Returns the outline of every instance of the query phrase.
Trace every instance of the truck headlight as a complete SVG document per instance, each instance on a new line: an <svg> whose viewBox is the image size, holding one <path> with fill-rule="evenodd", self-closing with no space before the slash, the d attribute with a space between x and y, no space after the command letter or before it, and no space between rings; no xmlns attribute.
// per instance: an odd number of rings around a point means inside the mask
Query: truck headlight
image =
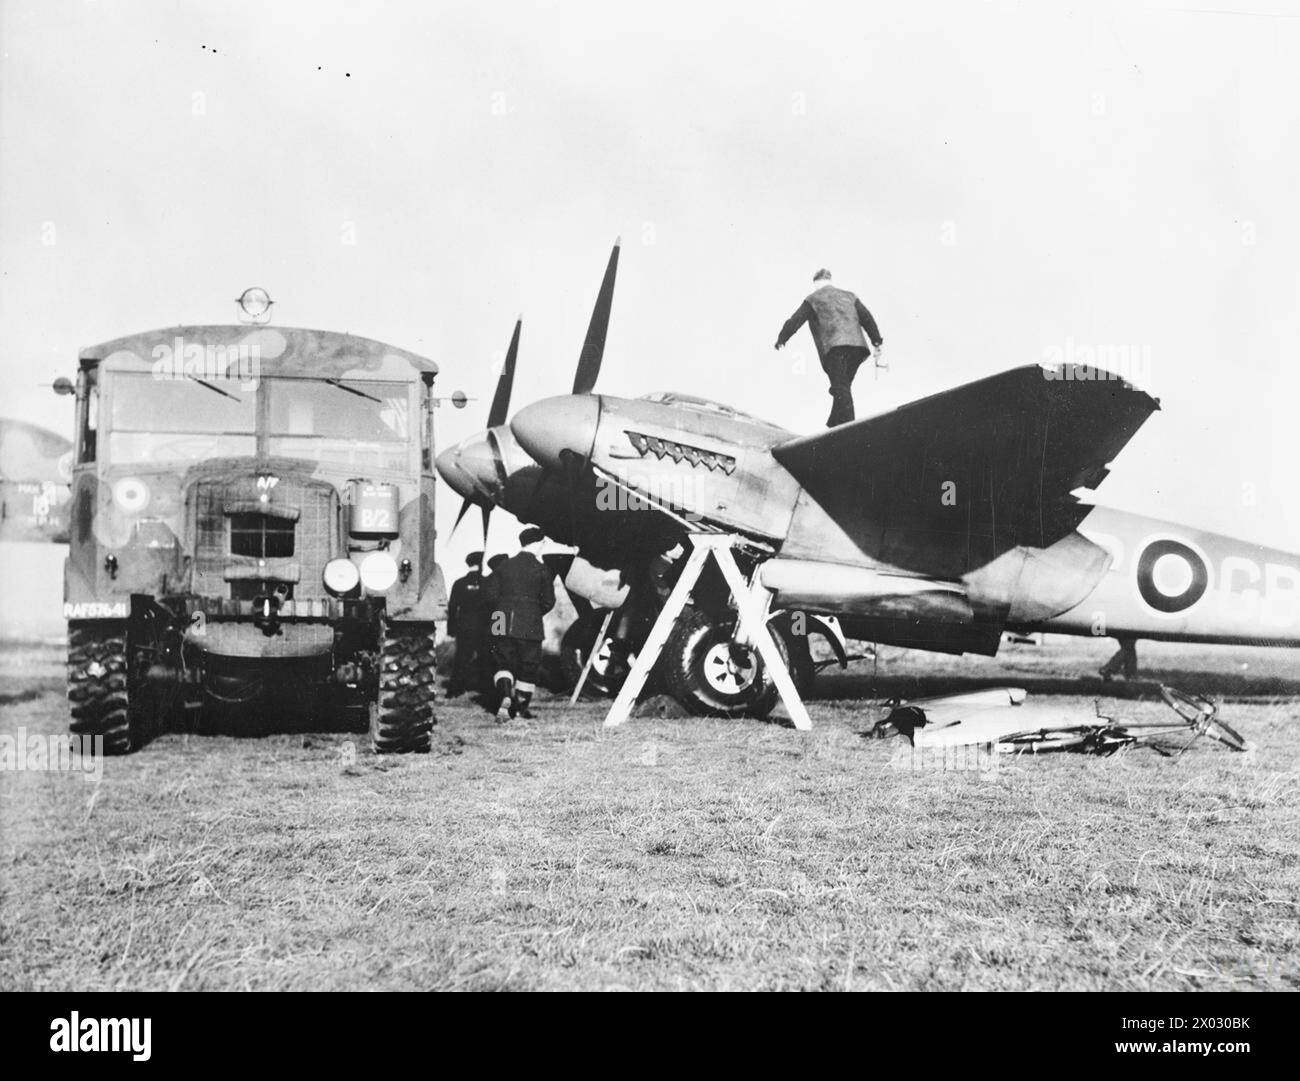
<svg viewBox="0 0 1300 1081"><path fill-rule="evenodd" d="M323 572L323 581L325 586L332 594L339 595L350 593L356 588L361 576L356 566L351 560L344 558L336 558L327 563Z"/></svg>
<svg viewBox="0 0 1300 1081"><path fill-rule="evenodd" d="M375 551L366 556L360 565L360 580L367 591L376 594L386 593L397 582L398 568L396 561L387 552Z"/></svg>

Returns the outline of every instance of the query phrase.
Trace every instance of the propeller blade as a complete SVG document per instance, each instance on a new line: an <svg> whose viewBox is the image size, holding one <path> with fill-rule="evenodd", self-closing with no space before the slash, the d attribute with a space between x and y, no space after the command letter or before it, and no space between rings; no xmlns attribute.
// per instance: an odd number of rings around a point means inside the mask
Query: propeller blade
<svg viewBox="0 0 1300 1081"><path fill-rule="evenodd" d="M488 536L488 530L492 506L488 504L480 504L483 528L483 542L486 546ZM475 505L473 501L465 499L456 518L452 531L453 535L471 507Z"/></svg>
<svg viewBox="0 0 1300 1081"><path fill-rule="evenodd" d="M591 319L578 364L572 394L590 394L594 388L601 366L612 305L613 294L621 242L621 238L616 240L610 256Z"/></svg>
<svg viewBox="0 0 1300 1081"><path fill-rule="evenodd" d="M453 526L452 535L459 526L462 520L466 515L473 503L469 498L463 500L462 504Z"/></svg>
<svg viewBox="0 0 1300 1081"><path fill-rule="evenodd" d="M508 415L521 331L522 319L517 319L488 416L487 427L492 428L505 423Z"/></svg>

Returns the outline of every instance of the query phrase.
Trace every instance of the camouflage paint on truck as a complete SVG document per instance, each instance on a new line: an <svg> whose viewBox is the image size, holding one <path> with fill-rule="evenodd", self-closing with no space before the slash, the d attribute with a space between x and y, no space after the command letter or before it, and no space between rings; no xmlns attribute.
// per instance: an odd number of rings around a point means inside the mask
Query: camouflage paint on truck
<svg viewBox="0 0 1300 1081"><path fill-rule="evenodd" d="M90 654L122 645L134 685L195 679L221 700L220 687L239 688L257 663L313 658L329 666L329 678L352 689L383 685L386 664L405 687L419 658L419 694L431 699L433 622L445 617L446 591L435 557L433 422L435 362L367 338L316 330L259 326L182 326L124 337L82 351L76 389L77 433L70 502L70 549L65 572L65 615ZM141 666L140 651L171 659ZM433 722L423 696L415 712ZM84 667L82 654L70 661L70 675Z"/></svg>
<svg viewBox="0 0 1300 1081"><path fill-rule="evenodd" d="M353 490L348 483L361 474L399 489L399 534L388 549L396 560L411 560L412 573L388 594L388 611L396 619L431 620L445 616L445 594L434 559L434 476L432 466L432 384L438 370L434 362L366 338L306 329L226 326L197 326L151 331L92 347L80 353L79 425L94 433L105 428L107 439L89 439L73 469L74 532L65 581L68 618L122 616L132 593L196 593L211 597L211 574L201 555L184 546L185 524L201 514L196 491L226 476L225 494L256 501L265 493L275 502L279 485L329 485L343 506ZM279 380L309 380L347 398L350 392L323 381L384 383L392 387L385 404L394 425L422 425L423 437L349 455L332 446L324 461L294 453L294 444L305 439L291 430L274 433L261 401ZM188 384L186 396L209 394L195 379L224 390L238 388L252 397L251 431L141 433L102 422L127 411L125 401L137 387L113 377L119 373L130 379ZM331 556L343 553L345 519L340 515ZM309 597L325 600L318 571ZM104 566L108 554L118 557L116 575ZM174 430L183 427L182 417L164 420Z"/></svg>

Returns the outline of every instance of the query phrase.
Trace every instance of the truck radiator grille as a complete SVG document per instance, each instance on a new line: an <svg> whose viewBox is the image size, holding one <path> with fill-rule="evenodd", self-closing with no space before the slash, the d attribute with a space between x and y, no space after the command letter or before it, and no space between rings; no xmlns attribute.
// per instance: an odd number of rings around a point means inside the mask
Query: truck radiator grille
<svg viewBox="0 0 1300 1081"><path fill-rule="evenodd" d="M332 485L282 476L268 494L258 489L258 475L194 482L189 497L194 532L193 591L203 597L240 598L259 581L290 582L293 596L300 599L326 598L321 576L326 563L342 552L341 519L338 494ZM266 504L259 501L264 493L270 497Z"/></svg>
<svg viewBox="0 0 1300 1081"><path fill-rule="evenodd" d="M291 519L256 513L228 513L230 536L230 550L233 555L251 556L259 559L292 557L295 553L296 523Z"/></svg>

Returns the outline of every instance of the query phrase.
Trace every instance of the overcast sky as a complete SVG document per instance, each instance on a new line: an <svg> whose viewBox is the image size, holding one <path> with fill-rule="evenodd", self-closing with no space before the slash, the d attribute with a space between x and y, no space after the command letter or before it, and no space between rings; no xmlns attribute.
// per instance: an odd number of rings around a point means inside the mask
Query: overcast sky
<svg viewBox="0 0 1300 1081"><path fill-rule="evenodd" d="M1149 388L1164 404L1120 457L1095 500L1288 548L1300 548L1297 342L1300 335L1300 6L1260 0L1245 14L1133 3L1054 8L1006 3L393 3L3 0L0 75L0 411L70 433L70 408L47 388L86 344L161 325L234 321L233 296L254 283L270 290L279 324L354 331L431 356L443 367L442 389L462 388L480 401L440 416L444 446L480 428L515 314L525 315L515 406L568 388L609 246L620 233L625 243L600 391L630 395L669 388L717 398L804 432L822 425L830 402L806 330L778 355L772 341L822 264L864 299L883 329L892 370L856 384L859 416L993 372L1086 346L1130 346L1149 361ZM445 490L438 517L449 528L458 501ZM498 546L514 541L505 521L493 527ZM463 527L447 568L476 532Z"/></svg>

